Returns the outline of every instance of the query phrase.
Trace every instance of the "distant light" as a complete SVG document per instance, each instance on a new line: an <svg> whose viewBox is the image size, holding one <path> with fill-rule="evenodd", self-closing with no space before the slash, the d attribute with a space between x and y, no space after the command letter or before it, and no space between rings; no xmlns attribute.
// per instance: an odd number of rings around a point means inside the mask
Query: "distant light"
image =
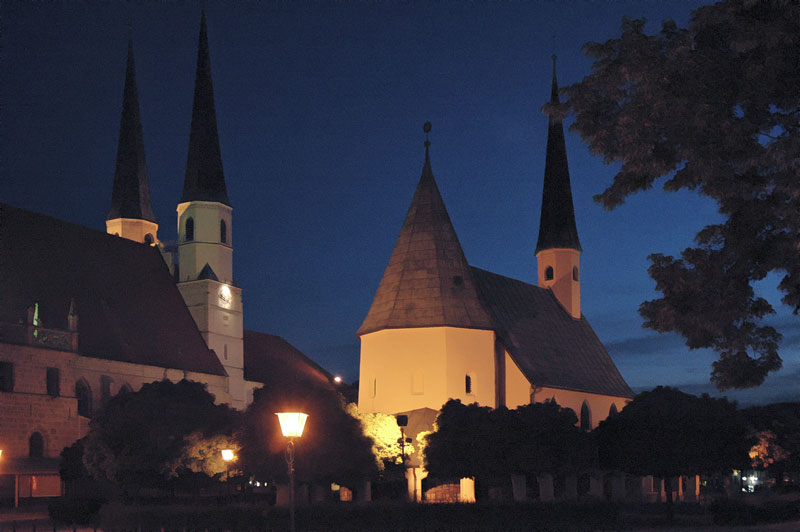
<svg viewBox="0 0 800 532"><path fill-rule="evenodd" d="M285 437L301 437L303 432L308 415L304 413L296 412L275 413L279 418L282 432Z"/></svg>
<svg viewBox="0 0 800 532"><path fill-rule="evenodd" d="M234 458L234 454L232 450L229 449L225 449L220 452L224 461L228 462L233 460Z"/></svg>
<svg viewBox="0 0 800 532"><path fill-rule="evenodd" d="M334 382L338 384L340 384L342 382L342 378L338 375L334 377Z"/></svg>

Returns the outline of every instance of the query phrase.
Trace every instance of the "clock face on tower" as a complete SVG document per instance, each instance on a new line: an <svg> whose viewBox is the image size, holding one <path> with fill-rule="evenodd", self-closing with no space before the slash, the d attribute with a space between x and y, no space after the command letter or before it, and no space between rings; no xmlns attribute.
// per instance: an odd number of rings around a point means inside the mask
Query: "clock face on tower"
<svg viewBox="0 0 800 532"><path fill-rule="evenodd" d="M219 288L218 294L219 305L228 308L232 305L232 293L229 286L224 285Z"/></svg>

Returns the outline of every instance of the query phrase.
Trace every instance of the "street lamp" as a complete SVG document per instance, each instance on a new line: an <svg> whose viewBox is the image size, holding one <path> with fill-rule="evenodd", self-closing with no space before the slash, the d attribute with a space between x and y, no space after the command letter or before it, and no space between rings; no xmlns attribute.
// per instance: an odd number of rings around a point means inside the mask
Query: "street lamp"
<svg viewBox="0 0 800 532"><path fill-rule="evenodd" d="M286 460L288 465L290 498L290 531L295 532L294 491L294 438L303 436L302 435L308 415L304 413L294 412L275 413L279 418L283 436L289 438L286 453Z"/></svg>
<svg viewBox="0 0 800 532"><path fill-rule="evenodd" d="M235 459L233 450L229 449L222 449L221 454L222 458L226 465L226 489L230 497L230 468L229 470L230 462Z"/></svg>

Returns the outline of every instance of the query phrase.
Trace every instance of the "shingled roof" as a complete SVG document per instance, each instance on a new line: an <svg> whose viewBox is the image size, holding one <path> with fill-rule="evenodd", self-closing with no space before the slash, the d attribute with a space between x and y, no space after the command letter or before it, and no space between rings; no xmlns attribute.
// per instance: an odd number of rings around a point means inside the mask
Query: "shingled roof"
<svg viewBox="0 0 800 532"><path fill-rule="evenodd" d="M548 135L540 223L536 252L546 249L560 248L581 250L576 224L562 121L554 116L550 116L548 123ZM556 77L555 56L553 56L553 75L551 91L551 103L559 104L558 87Z"/></svg>
<svg viewBox="0 0 800 532"><path fill-rule="evenodd" d="M249 330L244 330L244 378L249 381L260 382L267 385L294 383L298 386L311 386L333 390L332 377L328 372L284 339L278 336Z"/></svg>
<svg viewBox="0 0 800 532"><path fill-rule="evenodd" d="M132 42L129 40L119 137L110 211L107 217L108 221L120 218L141 219L155 222L155 216L152 208L143 140L143 136L136 82Z"/></svg>
<svg viewBox="0 0 800 532"><path fill-rule="evenodd" d="M357 334L362 335L382 329L397 328L444 326L485 329L493 329L492 320L480 303L470 269L446 209L432 172L429 155L429 144L426 140L426 154L421 177L396 243L370 309Z"/></svg>
<svg viewBox="0 0 800 532"><path fill-rule="evenodd" d="M481 300L492 316L496 331L512 358L529 381L535 385L622 397L634 397L632 392L620 374L613 361L585 318L575 320L557 300L552 291L517 280L472 267L472 273L477 285Z"/></svg>
<svg viewBox="0 0 800 532"><path fill-rule="evenodd" d="M225 371L213 351L208 349L170 275L168 268L156 248L0 203L0 322L16 324L25 322L28 308L37 303L42 327L66 330L71 301L75 302L78 318L78 353L83 356L225 376Z"/></svg>
<svg viewBox="0 0 800 532"><path fill-rule="evenodd" d="M204 10L201 17L195 87L188 156L183 192L181 202L202 201L218 202L230 206L224 176L215 109L205 11Z"/></svg>

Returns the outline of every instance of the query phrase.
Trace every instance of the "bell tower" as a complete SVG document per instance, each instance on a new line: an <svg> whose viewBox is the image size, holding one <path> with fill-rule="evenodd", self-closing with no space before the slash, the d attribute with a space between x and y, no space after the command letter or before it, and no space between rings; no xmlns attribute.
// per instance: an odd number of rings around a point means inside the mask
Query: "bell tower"
<svg viewBox="0 0 800 532"><path fill-rule="evenodd" d="M246 405L243 371L243 330L241 289L234 284L233 269L232 207L227 192L223 170L215 110L205 12L202 11L195 86L187 165L181 202L177 206L178 228L178 258L177 285L209 348L214 350L228 374L229 390L234 408L243 409Z"/></svg>
<svg viewBox="0 0 800 532"><path fill-rule="evenodd" d="M135 69L132 43L129 39L126 72L117 156L110 210L106 221L107 233L150 245L158 245L157 232L158 228L152 208L143 142L143 136L135 74Z"/></svg>
<svg viewBox="0 0 800 532"><path fill-rule="evenodd" d="M550 115L548 126L548 136L540 224L536 253L538 268L538 285L551 290L561 304L574 319L581 319L580 298L580 254L582 250L580 245L576 226L562 120ZM559 104L558 88L556 76L556 56L553 54L553 74L551 94L551 103Z"/></svg>

